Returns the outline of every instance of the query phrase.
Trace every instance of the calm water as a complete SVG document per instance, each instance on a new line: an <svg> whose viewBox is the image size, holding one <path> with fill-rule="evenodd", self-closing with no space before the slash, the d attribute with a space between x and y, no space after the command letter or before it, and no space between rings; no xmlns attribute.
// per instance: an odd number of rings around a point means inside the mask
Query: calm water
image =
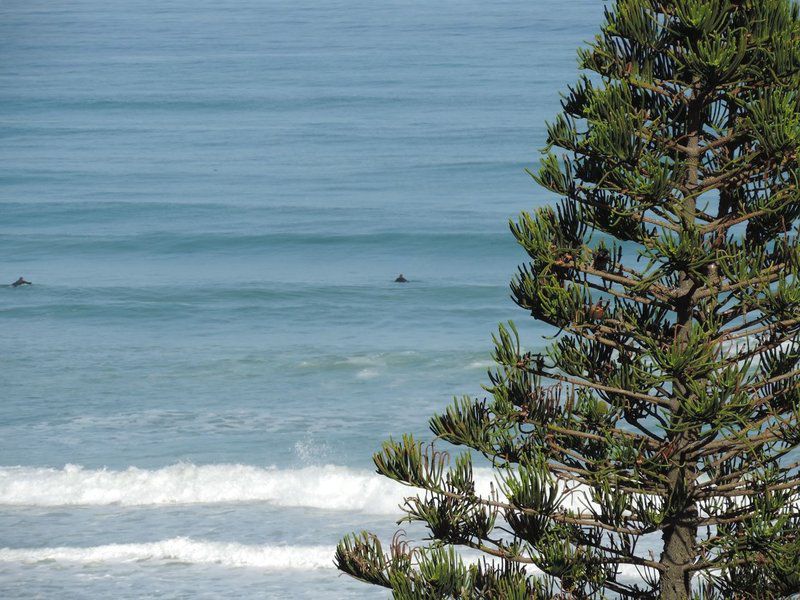
<svg viewBox="0 0 800 600"><path fill-rule="evenodd" d="M457 394L481 392L495 323L514 317L534 346L541 332L508 298L507 284L522 256L507 231L507 218L549 200L522 171L535 163L544 138L544 121L558 112L558 93L576 77L575 48L594 34L603 6L595 0L522 2L165 0L4 0L0 10L0 281L9 283L22 274L36 285L20 289L0 288L0 596L11 598L383 598L387 593L341 577L331 568L332 548L343 533L367 527L389 537L402 490L370 473L370 455L389 434L426 431L427 418ZM400 271L411 280L406 286L391 283Z"/></svg>

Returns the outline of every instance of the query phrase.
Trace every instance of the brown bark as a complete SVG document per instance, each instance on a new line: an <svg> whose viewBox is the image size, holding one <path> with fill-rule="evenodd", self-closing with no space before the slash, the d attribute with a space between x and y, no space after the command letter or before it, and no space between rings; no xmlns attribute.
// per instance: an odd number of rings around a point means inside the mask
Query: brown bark
<svg viewBox="0 0 800 600"><path fill-rule="evenodd" d="M694 560L697 534L698 510L694 501L687 506L680 506L681 499L664 498L665 504L671 504L674 511L662 529L663 549L659 561L663 569L660 578L659 590L661 600L688 600L691 596L691 571L687 568ZM682 227L692 227L696 212L696 198L693 192L700 187L699 181L700 139L702 128L703 97L696 92L688 105L688 141L686 151L687 175L686 186L689 193L684 201L682 220ZM684 495L688 487L693 485L696 470L693 465L687 464L689 448L696 439L696 434L688 431L681 431L670 435L670 443L675 450L668 479L672 494ZM677 342L683 344L688 338L695 308L697 284L693 282L688 273L682 273L679 280L679 297L675 305ZM676 409L671 417L676 424L681 420L681 399L686 397L688 390L683 381L678 378L673 381L673 399Z"/></svg>

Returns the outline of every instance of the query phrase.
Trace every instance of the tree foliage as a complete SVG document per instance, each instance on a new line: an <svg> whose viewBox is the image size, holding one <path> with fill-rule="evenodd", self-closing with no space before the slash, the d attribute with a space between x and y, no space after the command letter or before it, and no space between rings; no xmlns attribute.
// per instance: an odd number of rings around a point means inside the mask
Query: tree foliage
<svg viewBox="0 0 800 600"><path fill-rule="evenodd" d="M797 238L800 207L800 16L790 0L616 0L607 10L601 32L578 56L587 73L562 98L563 111L547 127L547 145L533 179L561 199L511 223L512 233L530 257L511 282L513 300L535 318L557 329L555 340L542 353L524 352L514 325L499 327L486 399L459 399L429 422L437 440L466 447L490 460L498 480L493 494L477 494L469 452L450 461L446 454L409 436L386 442L374 459L379 473L424 492L405 501L406 520L422 522L430 532L430 544L417 549L396 539L387 551L368 533L346 537L336 550L338 568L353 576L392 589L396 598L781 598L800 593L800 452L800 339L800 251ZM463 561L453 547L476 549L487 558L477 563Z"/></svg>

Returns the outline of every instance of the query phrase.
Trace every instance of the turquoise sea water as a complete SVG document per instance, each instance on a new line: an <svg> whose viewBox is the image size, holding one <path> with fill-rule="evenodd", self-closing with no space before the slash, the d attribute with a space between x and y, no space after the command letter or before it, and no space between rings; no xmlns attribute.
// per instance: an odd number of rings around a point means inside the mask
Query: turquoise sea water
<svg viewBox="0 0 800 600"><path fill-rule="evenodd" d="M550 200L526 175L544 141L544 122L558 111L559 94L576 76L575 48L594 34L603 6L595 0L521 2L308 0L292 1L6 0L0 11L0 283L24 275L34 286L0 289L0 597L13 598L382 598L387 593L336 575L331 549L345 532L366 528L391 536L402 490L371 474L371 454L390 434L425 433L427 418L457 394L480 394L489 362L490 336L499 321L515 318L533 347L543 333L508 299L508 281L523 258L507 230L507 219ZM400 271L411 281L403 286L392 283Z"/></svg>

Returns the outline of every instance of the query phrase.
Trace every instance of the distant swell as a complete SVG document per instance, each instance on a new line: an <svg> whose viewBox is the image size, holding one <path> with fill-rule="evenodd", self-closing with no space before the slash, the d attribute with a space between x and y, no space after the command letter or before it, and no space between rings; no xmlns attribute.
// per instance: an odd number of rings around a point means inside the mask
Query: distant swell
<svg viewBox="0 0 800 600"><path fill-rule="evenodd" d="M280 506L310 507L322 509L357 511L380 514L398 514L398 505L410 489L375 474L332 465L286 470L231 464L207 465L177 464L154 470L148 470L131 467L122 471L85 469L79 466L68 465L61 469L18 467L0 467L0 505L57 506L90 505L94 506L115 505L131 506L249 502L265 502Z"/></svg>
<svg viewBox="0 0 800 600"><path fill-rule="evenodd" d="M50 562L88 564L107 563L119 563L151 561L155 563L176 562L187 564L215 564L231 567L251 567L264 569L285 570L293 569L306 570L332 568L334 548L324 546L281 546L277 545L251 546L234 543L215 542L185 538L174 538L161 541L148 543L112 544L84 548L78 547L27 548L20 549L0 548L0 562L18 562L27 563Z"/></svg>
<svg viewBox="0 0 800 600"><path fill-rule="evenodd" d="M345 233L333 235L318 231L306 232L270 232L266 233L202 231L182 232L165 230L138 234L90 234L3 233L4 240L13 245L15 252L25 255L50 255L54 253L85 254L94 256L123 253L151 255L155 253L161 255L212 252L219 252L229 255L244 252L257 253L323 248L326 253L344 252L348 253L373 251L380 252L393 247L401 247L407 252L413 250L429 252L435 249L446 250L450 253L467 252L471 255L512 256L516 249L513 239L506 231L452 233L440 231L424 232L379 231L364 233Z"/></svg>

